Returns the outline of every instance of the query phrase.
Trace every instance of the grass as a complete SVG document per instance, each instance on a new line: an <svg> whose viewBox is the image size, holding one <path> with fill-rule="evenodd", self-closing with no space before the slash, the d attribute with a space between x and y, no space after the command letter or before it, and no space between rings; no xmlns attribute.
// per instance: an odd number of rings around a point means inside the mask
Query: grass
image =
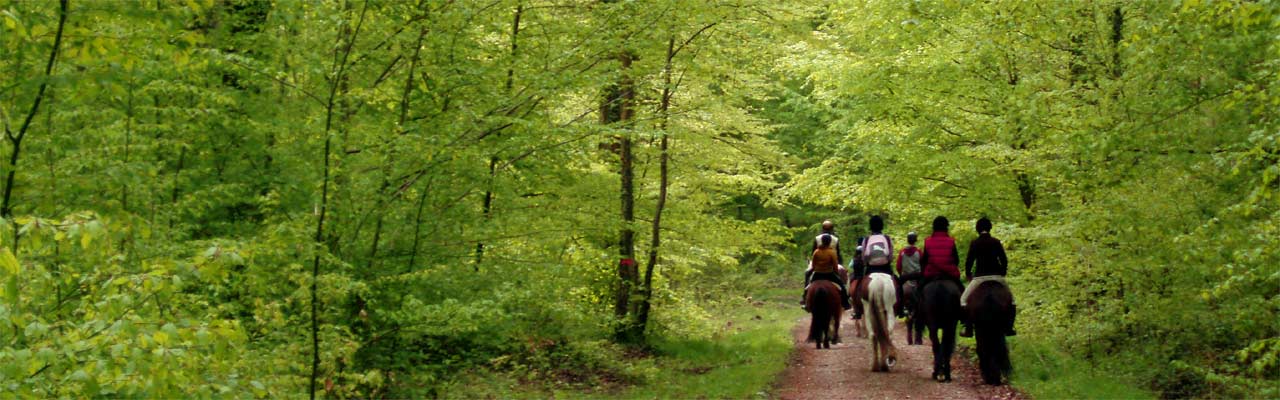
<svg viewBox="0 0 1280 400"><path fill-rule="evenodd" d="M613 367L587 372L591 379L575 382L536 370L502 371L485 368L462 372L449 381L440 383L435 395L448 398L556 399L599 398L646 399L691 398L766 398L774 381L783 370L794 346L791 331L795 323L804 313L798 306L799 292L794 288L767 288L755 290L750 303L734 302L741 305L716 310L716 326L727 327L708 339L653 337L648 356L634 357L619 347L608 344L588 348L587 354L578 352L582 358L606 358ZM620 382L591 375L609 369L628 372L645 377L638 381Z"/></svg>
<svg viewBox="0 0 1280 400"><path fill-rule="evenodd" d="M713 340L659 340L653 345L658 354L659 375L649 383L630 388L618 396L624 398L766 398L771 385L783 369L793 348L793 340L790 332L795 322L803 313L796 304L798 293L793 288L765 289L754 297L755 305L728 310L723 316L726 322L732 322L734 327L730 332Z"/></svg>
<svg viewBox="0 0 1280 400"><path fill-rule="evenodd" d="M1009 338L1011 361L1014 367L1011 385L1035 399L1153 399L1157 396L1149 391L1141 389L1137 383L1128 381L1123 374L1115 373L1122 368L1110 364L1122 361L1116 360L1091 361L1081 359L1059 349L1057 345L1038 338L1019 336ZM961 342L972 346L972 338Z"/></svg>

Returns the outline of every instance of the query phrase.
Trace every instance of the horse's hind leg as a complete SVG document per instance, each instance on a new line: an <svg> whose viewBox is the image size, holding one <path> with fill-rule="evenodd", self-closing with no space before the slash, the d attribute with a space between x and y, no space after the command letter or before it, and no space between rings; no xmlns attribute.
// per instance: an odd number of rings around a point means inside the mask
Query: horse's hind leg
<svg viewBox="0 0 1280 400"><path fill-rule="evenodd" d="M893 344L891 337L885 337L885 343L888 350L886 358L886 371L890 367L895 366L897 357L896 348Z"/></svg>
<svg viewBox="0 0 1280 400"><path fill-rule="evenodd" d="M951 368L952 370L951 359L955 349L956 331L955 322L953 321L943 328L943 366L944 382L952 382Z"/></svg>
<svg viewBox="0 0 1280 400"><path fill-rule="evenodd" d="M871 348L872 356L871 368L872 372L879 372L883 370L882 367L880 353L880 348L879 344L874 335L876 335L872 332Z"/></svg>
<svg viewBox="0 0 1280 400"><path fill-rule="evenodd" d="M841 343L840 335L841 317L839 313L837 313L835 318L832 319L833 331L833 342L839 344L837 343Z"/></svg>

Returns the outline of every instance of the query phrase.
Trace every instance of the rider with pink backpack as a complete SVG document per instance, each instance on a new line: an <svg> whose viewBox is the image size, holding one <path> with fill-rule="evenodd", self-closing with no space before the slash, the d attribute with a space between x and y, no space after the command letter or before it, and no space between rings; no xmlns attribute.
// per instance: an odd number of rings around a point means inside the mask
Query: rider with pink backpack
<svg viewBox="0 0 1280 400"><path fill-rule="evenodd" d="M904 316L901 286L892 268L894 253L891 239L883 233L884 225L883 218L877 215L870 218L869 225L871 234L860 243L862 250L857 255L866 267L865 274L878 273L885 273L893 278L896 291L896 302L894 306L895 315L899 317ZM860 319L862 310L861 303L861 280L853 287L853 319Z"/></svg>

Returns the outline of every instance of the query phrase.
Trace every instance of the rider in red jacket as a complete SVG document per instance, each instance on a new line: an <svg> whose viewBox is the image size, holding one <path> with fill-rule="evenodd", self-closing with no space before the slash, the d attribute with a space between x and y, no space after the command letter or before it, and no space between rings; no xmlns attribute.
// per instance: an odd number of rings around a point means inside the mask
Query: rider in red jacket
<svg viewBox="0 0 1280 400"><path fill-rule="evenodd" d="M923 266L923 277L926 282L938 279L949 279L954 281L962 288L958 266L959 262L958 252L954 239L948 235L949 221L943 216L937 216L933 222L933 234L926 239L921 259Z"/></svg>

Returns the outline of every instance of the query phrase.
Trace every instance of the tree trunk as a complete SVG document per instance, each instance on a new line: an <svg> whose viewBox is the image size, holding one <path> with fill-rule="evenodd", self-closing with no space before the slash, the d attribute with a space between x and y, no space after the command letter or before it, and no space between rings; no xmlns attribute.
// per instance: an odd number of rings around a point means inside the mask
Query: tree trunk
<svg viewBox="0 0 1280 400"><path fill-rule="evenodd" d="M523 4L517 4L513 17L510 54L511 58L511 65L508 69L504 89L509 96L514 83L514 66L518 52L518 37L520 26L520 22L523 11ZM496 155L489 159L489 178L488 187L484 195L482 204L483 220L486 223L490 220L492 207L493 195L492 187L496 173L496 169L499 159ZM485 245L483 239L477 241L475 253L475 269L478 273L483 257Z"/></svg>
<svg viewBox="0 0 1280 400"><path fill-rule="evenodd" d="M634 177L631 133L629 127L624 126L632 119L631 103L633 99L632 81L629 75L633 56L624 51L619 57L621 77L617 86L610 91L605 108L608 112L602 115L605 123L623 123L623 134L618 137L618 143L620 155L620 209L622 224L620 231L619 246L620 261L618 267L619 285L616 295L615 314L621 321L627 321L632 291L638 282L638 268L635 261L634 248L634 232L631 226L634 221ZM625 342L636 342L639 338L627 335L633 332L626 327L629 321L619 326L618 337ZM610 122L611 117L617 118Z"/></svg>
<svg viewBox="0 0 1280 400"><path fill-rule="evenodd" d="M54 43L51 48L44 72L44 78L39 86L31 107L17 133L12 133L6 123L5 130L6 138L10 141L12 148L9 160L9 168L3 193L3 199L0 205L0 217L11 220L13 203L11 201L22 141L25 137L44 97L59 51L62 41L65 24L68 14L69 0L59 0L59 20L56 30ZM15 225L15 239L13 243L13 251L17 251L17 238Z"/></svg>
<svg viewBox="0 0 1280 400"><path fill-rule="evenodd" d="M652 279L655 267L659 258L661 223L661 219L667 199L669 180L669 137L668 132L670 100L672 95L672 60L675 54L674 41L674 36L669 38L663 73L663 81L664 85L658 110L660 118L659 129L661 135L659 165L660 178L659 193L651 228L651 240L638 312L634 326L634 334L643 337L646 329L652 302Z"/></svg>
<svg viewBox="0 0 1280 400"><path fill-rule="evenodd" d="M322 187L314 241L317 247L314 255L310 293L311 311L312 360L309 390L310 399L314 400L320 364L318 330L318 307L317 286L322 252L326 246L324 242L324 224L328 206L328 197L331 167L332 126L338 89L344 81L348 59L353 49L355 40L363 23L368 4L366 0L354 30L349 33L345 27L339 31L339 43L343 46L341 58L335 57L335 64L332 69L333 73L330 83L330 91L326 105L326 116L324 136Z"/></svg>
<svg viewBox="0 0 1280 400"><path fill-rule="evenodd" d="M408 117L408 111L415 81L416 68L420 59L420 52L423 40L429 31L425 24L419 32L407 72L400 102L397 128L402 132ZM384 168L381 187L377 193L377 208L372 212L377 213L374 234L370 248L368 265L370 270L375 269L377 262L377 254L384 223L383 207L386 197L384 193L390 186L390 177L394 156L394 147L391 148L392 156L388 160Z"/></svg>

